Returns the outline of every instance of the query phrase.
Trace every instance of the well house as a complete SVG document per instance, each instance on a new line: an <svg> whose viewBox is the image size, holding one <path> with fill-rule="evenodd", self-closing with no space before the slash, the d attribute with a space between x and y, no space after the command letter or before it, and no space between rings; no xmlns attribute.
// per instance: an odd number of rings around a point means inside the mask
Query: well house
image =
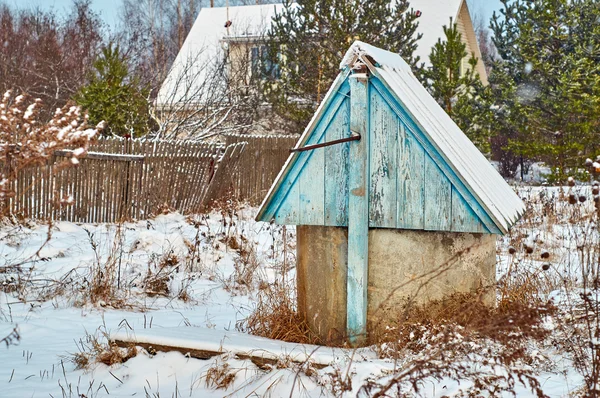
<svg viewBox="0 0 600 398"><path fill-rule="evenodd" d="M524 211L524 204L494 168L423 87L400 56L358 41L349 49L340 66L340 72L267 195L256 219L297 226L297 263L298 306L311 328L325 340L332 341L348 337L357 344L364 343L367 335L386 327L407 299L420 303L458 292L467 292L495 284L495 237L507 232Z"/></svg>

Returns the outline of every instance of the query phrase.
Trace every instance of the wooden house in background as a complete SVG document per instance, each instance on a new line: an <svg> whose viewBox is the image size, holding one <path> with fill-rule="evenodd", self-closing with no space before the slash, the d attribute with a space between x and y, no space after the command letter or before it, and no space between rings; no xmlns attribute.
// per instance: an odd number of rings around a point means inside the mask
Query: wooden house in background
<svg viewBox="0 0 600 398"><path fill-rule="evenodd" d="M220 61L224 56L227 60L227 71L221 85L234 84L249 80L253 66L260 60L265 49L262 40L270 25L272 17L283 8L283 4L267 4L231 7L202 8L190 32L176 58L168 76L161 87L156 100L157 113L160 119L160 111L166 111L184 102L189 109L206 100L209 96L202 93L208 90L214 90L214 86L206 87L205 83L211 76L211 66ZM443 26L450 24L450 17L456 23L469 54L473 53L478 58L477 71L482 81L487 84L487 76L477 43L476 36L466 0L410 0L410 7L420 12L419 23L417 33L422 35L415 53L425 64L429 64L429 53L438 39L444 39ZM468 59L464 59L464 71L468 65ZM231 77L228 82L227 76Z"/></svg>

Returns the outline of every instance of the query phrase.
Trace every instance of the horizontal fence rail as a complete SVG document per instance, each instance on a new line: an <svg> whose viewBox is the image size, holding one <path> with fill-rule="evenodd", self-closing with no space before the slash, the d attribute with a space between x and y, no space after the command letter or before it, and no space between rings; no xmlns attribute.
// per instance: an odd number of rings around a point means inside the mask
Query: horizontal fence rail
<svg viewBox="0 0 600 398"><path fill-rule="evenodd" d="M163 141L139 139L102 138L92 144L84 157L79 157L79 164L73 167L64 167L72 156L71 150L56 151L46 164L28 167L19 171L13 187L14 196L4 201L4 206L14 215L41 220L48 219L90 223L113 222L128 219L144 219L167 209L187 214L202 211L213 202L225 198L231 198L248 202L255 205L261 202L289 155L289 151L297 141L296 137L285 136L231 135L225 136L225 143L211 143L184 141Z"/></svg>

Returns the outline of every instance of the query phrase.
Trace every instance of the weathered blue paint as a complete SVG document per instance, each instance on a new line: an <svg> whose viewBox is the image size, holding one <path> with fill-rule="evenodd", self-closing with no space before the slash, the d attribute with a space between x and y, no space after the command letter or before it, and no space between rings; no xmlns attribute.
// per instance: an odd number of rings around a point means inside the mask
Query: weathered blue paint
<svg viewBox="0 0 600 398"><path fill-rule="evenodd" d="M347 291L347 332L351 341L357 345L366 340L367 304L368 248L369 214L369 188L370 142L371 138L369 132L369 85L367 75L359 74L350 77L351 96L350 119L350 130L361 135L361 140L352 142L349 147L349 160L348 185L349 193L348 216L348 268Z"/></svg>
<svg viewBox="0 0 600 398"><path fill-rule="evenodd" d="M485 226L485 233L502 234L501 230L495 224L484 208L480 205L459 176L452 167L445 159L443 155L432 144L427 138L417 121L413 120L402 105L401 99L397 98L389 88L384 81L375 76L371 78L371 84L376 91L383 97L394 112L400 119L401 122L416 140L423 149L431 158L450 181L452 185L457 190L476 216L479 221ZM476 231L456 231L459 232L478 232Z"/></svg>
<svg viewBox="0 0 600 398"><path fill-rule="evenodd" d="M398 137L396 133L398 129L399 120L381 96L376 90L370 90L370 119L370 171L369 208L369 222L372 227L397 228L397 173L400 169L396 158L398 149L397 145Z"/></svg>
<svg viewBox="0 0 600 398"><path fill-rule="evenodd" d="M446 231L451 230L451 183L430 156L426 154L425 159L425 167L424 208L424 229L434 231Z"/></svg>
<svg viewBox="0 0 600 398"><path fill-rule="evenodd" d="M324 225L324 195L325 149L310 150L309 157L299 177L299 225ZM316 142L312 142L309 144L315 144L325 142L327 128L321 138Z"/></svg>
<svg viewBox="0 0 600 398"><path fill-rule="evenodd" d="M398 212L397 217L398 222L397 228L422 230L424 227L424 205L425 201L424 197L425 175L425 151L412 134L407 131L403 123L399 123L397 132L398 140L398 151L397 155L398 175L397 182L398 186L397 205Z"/></svg>
<svg viewBox="0 0 600 398"><path fill-rule="evenodd" d="M400 99L393 94L383 81L374 76L370 80L369 97L367 103L369 111L365 118L369 126L364 136L371 141L368 156L369 167L368 204L369 224L370 228L387 228L486 233L502 233L488 214L437 148L433 146L420 126L405 110ZM258 219L267 221L272 219L281 224L306 225L349 226L349 202L351 195L348 187L351 167L351 148L356 142L351 142L292 155L291 164ZM336 83L335 92L316 119L311 131L299 145L303 146L350 136L351 106L350 77L342 74Z"/></svg>
<svg viewBox="0 0 600 398"><path fill-rule="evenodd" d="M477 232L482 233L486 232L485 227L478 217L462 197L455 187L452 187L452 225L451 230L458 232Z"/></svg>
<svg viewBox="0 0 600 398"><path fill-rule="evenodd" d="M349 143L341 144L324 148L325 156L325 226L348 226L348 183L349 161ZM342 105L338 110L338 114L334 118L326 134L326 141L332 141L338 139L345 138L350 136L350 100L346 99Z"/></svg>
<svg viewBox="0 0 600 398"><path fill-rule="evenodd" d="M293 214L277 215L280 208L286 209L288 206L282 204L286 199L308 159L311 151L295 153L290 155L282 176L276 183L272 190L272 194L265 206L262 206L261 210L257 216L257 220L270 221L274 218L277 223L277 219L293 219L290 225L299 224L298 214ZM318 142L325 133L330 122L335 115L337 110L349 96L349 84L346 78L350 71L344 70L339 74L330 90L335 94L329 96L321 108L320 114L315 115L316 122L311 128L305 139L297 144L297 146L304 146L314 142Z"/></svg>

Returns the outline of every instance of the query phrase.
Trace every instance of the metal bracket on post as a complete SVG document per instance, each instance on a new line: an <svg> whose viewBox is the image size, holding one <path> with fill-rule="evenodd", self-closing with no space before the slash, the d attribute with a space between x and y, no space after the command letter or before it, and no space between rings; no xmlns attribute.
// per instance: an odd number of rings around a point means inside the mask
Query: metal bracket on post
<svg viewBox="0 0 600 398"><path fill-rule="evenodd" d="M369 201L368 187L369 181L369 109L368 105L369 93L369 76L365 73L355 73L349 81L351 90L350 107L350 130L358 134L363 138L356 144L350 145L349 160L349 182L348 225L348 268L347 291L347 333L352 345L362 345L366 342L367 332L366 328L367 318L367 287L368 265Z"/></svg>

